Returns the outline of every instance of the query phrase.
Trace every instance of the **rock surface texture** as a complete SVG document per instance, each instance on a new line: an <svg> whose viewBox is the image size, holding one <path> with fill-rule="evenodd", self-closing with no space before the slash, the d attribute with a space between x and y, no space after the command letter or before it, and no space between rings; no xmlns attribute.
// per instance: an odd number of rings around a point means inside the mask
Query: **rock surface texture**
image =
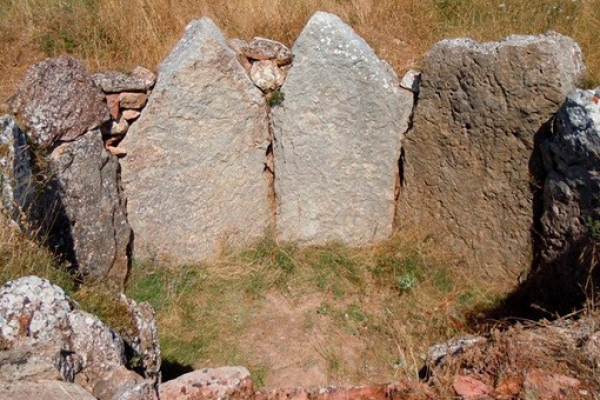
<svg viewBox="0 0 600 400"><path fill-rule="evenodd" d="M600 169L600 88L593 90L576 90L571 93L556 115L553 128L553 135L541 145L545 167L548 172L543 191L544 212L541 218L541 239L540 260L542 265L540 274L555 272L560 276L552 276L564 290L570 287L582 295L581 287L586 287L590 266L597 262L590 258L594 254L586 254L586 246L589 251L599 239L600 203L598 196L600 192L600 177L597 173ZM600 284L600 274L595 271L596 285Z"/></svg>
<svg viewBox="0 0 600 400"><path fill-rule="evenodd" d="M469 265L480 267L493 276L509 270L514 275L528 267L532 257L531 229L540 204L534 201L534 185L540 185L542 172L539 141L548 131L549 121L584 70L579 46L568 37L551 32L540 36L511 36L500 42L480 43L465 39L445 40L433 46L424 57L422 65L423 73L418 104L414 113L414 127L406 137L401 192L397 216L399 227L414 227L437 234L456 253L464 257Z"/></svg>
<svg viewBox="0 0 600 400"><path fill-rule="evenodd" d="M126 216L125 202L119 181L119 164L116 158L104 151L100 130L93 130L83 135L73 142L65 142L54 148L47 158L51 179L43 201L39 207L43 220L42 224L49 233L48 238L49 245L58 250L76 267L79 274L88 281L102 282L118 290L123 287L129 269L128 250L131 240L131 229L128 224Z"/></svg>
<svg viewBox="0 0 600 400"><path fill-rule="evenodd" d="M223 367L214 369L210 368L198 370L185 374L173 380L163 383L160 387L160 396L161 400L185 400L202 399L206 400L229 399L243 400L254 398L254 393L253 384L248 370L243 367Z"/></svg>
<svg viewBox="0 0 600 400"><path fill-rule="evenodd" d="M71 383L51 380L41 380L36 382L14 381L0 381L0 399L21 400L41 399L46 400L97 400L93 395L79 386Z"/></svg>
<svg viewBox="0 0 600 400"><path fill-rule="evenodd" d="M5 213L7 217L20 223L30 206L33 194L33 181L31 160L25 134L21 131L12 117L6 115L0 118L0 212Z"/></svg>
<svg viewBox="0 0 600 400"><path fill-rule="evenodd" d="M136 124L132 127L122 144L128 151L128 155L123 161L123 179L128 197L128 217L135 233L135 257L167 259L177 263L213 259L222 250L231 246L241 246L263 235L271 219L266 203L269 191L265 173L266 151L269 144L266 103L259 89L255 87L238 61L236 52L229 48L224 37L211 20L205 17L188 25L182 39L160 66L158 79L152 95Z"/></svg>
<svg viewBox="0 0 600 400"><path fill-rule="evenodd" d="M378 58L365 41L335 15L319 12L310 19L293 47L294 63L281 90L285 95L285 100L271 111L274 130L275 190L278 199L277 230L280 239L297 241L307 244L320 244L330 241L339 241L352 245L363 245L388 236L392 231L395 202L395 187L398 177L398 164L403 136L407 129L413 104L413 93L399 88L399 80L389 66Z"/></svg>
<svg viewBox="0 0 600 400"><path fill-rule="evenodd" d="M34 143L42 147L50 147L57 141L71 141L88 131L97 128L110 119L109 109L104 101L104 96L100 89L96 86L80 61L70 57L63 56L55 58L48 59L32 66L28 71L17 93L10 101L10 109L23 123L28 135Z"/></svg>
<svg viewBox="0 0 600 400"><path fill-rule="evenodd" d="M96 317L77 308L77 304L65 294L63 290L46 280L32 275L9 282L0 288L0 343L9 349L0 353L0 380L27 380L52 379L76 383L101 400L155 400L157 393L158 374L153 370L149 380L126 368L128 362L123 339ZM157 346L153 365L160 365L160 350ZM144 356L134 349L129 358ZM146 320L145 324L155 326L155 322ZM150 369L145 363L142 367L147 373ZM135 306L141 310L144 304Z"/></svg>

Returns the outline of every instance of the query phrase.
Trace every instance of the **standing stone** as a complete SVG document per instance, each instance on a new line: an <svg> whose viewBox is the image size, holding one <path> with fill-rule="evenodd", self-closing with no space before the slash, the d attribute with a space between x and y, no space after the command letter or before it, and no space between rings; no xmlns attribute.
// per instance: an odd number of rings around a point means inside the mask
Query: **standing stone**
<svg viewBox="0 0 600 400"><path fill-rule="evenodd" d="M330 241L339 241L354 245L363 245L386 237L392 233L395 204L395 187L399 177L398 164L403 136L407 129L413 103L413 93L399 88L399 79L388 65L379 59L365 41L335 15L319 12L310 19L293 48L294 63L281 90L286 97L281 105L271 109L274 129L275 189L278 201L277 230L280 239L298 241L308 244L320 244Z"/></svg>
<svg viewBox="0 0 600 400"><path fill-rule="evenodd" d="M66 142L56 147L47 158L50 179L43 201L37 206L42 224L48 237L48 245L67 258L85 280L103 284L121 291L128 273L129 264L127 251L131 241L131 229L127 223L125 201L119 182L119 164L116 157L107 153L104 149L100 129L89 132L72 142Z"/></svg>
<svg viewBox="0 0 600 400"><path fill-rule="evenodd" d="M268 133L266 104L259 89L254 86L216 25L205 17L189 24L182 39L160 67L158 80L152 95L138 120L131 128L122 144L129 154L123 161L123 178L128 196L128 216L135 233L135 255L140 258L157 257L180 263L210 259L229 246L241 246L262 236L270 220L268 205L268 188L265 168Z"/></svg>
<svg viewBox="0 0 600 400"><path fill-rule="evenodd" d="M7 217L22 224L31 203L33 195L33 178L31 160L25 134L21 131L12 117L3 115L0 119L0 212L5 213Z"/></svg>
<svg viewBox="0 0 600 400"><path fill-rule="evenodd" d="M469 265L483 268L487 273L516 275L529 266L532 256L531 236L534 220L540 204L534 201L534 188L542 184L542 172L538 141L548 132L548 122L584 70L579 46L571 39L553 32L538 36L511 36L501 42L481 43L466 39L445 40L435 45L424 57L422 64L423 74L418 103L414 115L414 127L407 136L405 144L404 176L397 218L399 226L416 226L419 230L439 235L452 251L463 256Z"/></svg>
<svg viewBox="0 0 600 400"><path fill-rule="evenodd" d="M17 93L10 101L10 109L23 123L32 142L42 147L50 147L57 141L71 141L88 131L96 128L110 119L110 115L103 92L96 86L80 61L70 57L63 56L45 60L31 67L28 71Z"/></svg>
<svg viewBox="0 0 600 400"><path fill-rule="evenodd" d="M541 222L540 274L550 275L556 283L552 294L561 293L561 300L565 301L567 296L583 297L585 293L584 289L592 290L590 278L595 278L595 284L600 286L600 273L594 272L594 276L590 275L598 261L596 255L585 250L593 249L600 240L600 177L597 173L600 169L600 87L594 90L576 90L570 94L556 115L552 136L542 144L544 163L548 173L544 186L543 195L544 206Z"/></svg>

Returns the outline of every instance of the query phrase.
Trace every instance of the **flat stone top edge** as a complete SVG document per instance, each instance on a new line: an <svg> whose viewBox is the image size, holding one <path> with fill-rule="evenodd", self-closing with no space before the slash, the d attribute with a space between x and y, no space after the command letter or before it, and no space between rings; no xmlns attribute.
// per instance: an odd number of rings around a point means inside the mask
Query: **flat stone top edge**
<svg viewBox="0 0 600 400"><path fill-rule="evenodd" d="M475 52L486 53L496 52L500 47L515 46L526 46L537 43L546 42L555 42L555 43L567 41L571 42L576 52L581 52L579 45L570 37L551 30L543 34L535 35L512 34L498 41L480 42L470 38L457 38L445 39L438 42L431 47L428 53L439 47L454 48L465 48Z"/></svg>

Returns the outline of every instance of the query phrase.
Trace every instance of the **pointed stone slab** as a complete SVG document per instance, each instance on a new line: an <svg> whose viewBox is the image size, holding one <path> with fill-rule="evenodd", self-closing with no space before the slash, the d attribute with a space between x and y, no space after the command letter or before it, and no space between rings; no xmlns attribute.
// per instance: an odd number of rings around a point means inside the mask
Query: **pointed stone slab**
<svg viewBox="0 0 600 400"><path fill-rule="evenodd" d="M123 159L123 178L128 198L128 216L135 233L134 257L166 259L176 263L195 262L214 258L226 247L239 247L264 235L271 218L268 206L268 186L265 174L266 151L269 144L266 103L259 89L254 86L216 25L206 17L188 24L183 37L160 67L156 86L138 121L133 125L121 145L128 150L128 156Z"/></svg>
<svg viewBox="0 0 600 400"><path fill-rule="evenodd" d="M278 200L277 231L280 238L310 244L320 244L330 241L338 241L353 245L363 245L388 236L392 231L395 195L394 190L398 177L398 163L403 135L407 129L413 103L413 93L399 88L399 80L388 64L380 60L364 40L335 15L319 12L310 19L293 48L294 63L281 90L286 97L282 104L271 109L274 128L275 189Z"/></svg>

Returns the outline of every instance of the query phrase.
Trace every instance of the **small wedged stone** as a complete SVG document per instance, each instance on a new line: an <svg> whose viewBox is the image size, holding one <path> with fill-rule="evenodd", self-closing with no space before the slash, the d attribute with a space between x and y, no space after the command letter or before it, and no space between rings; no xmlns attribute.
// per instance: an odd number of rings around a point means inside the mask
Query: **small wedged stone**
<svg viewBox="0 0 600 400"><path fill-rule="evenodd" d="M132 78L139 79L145 81L149 89L153 87L156 81L156 76L153 72L146 68L141 66L136 66L132 71L130 75Z"/></svg>
<svg viewBox="0 0 600 400"><path fill-rule="evenodd" d="M282 86L285 80L285 75L277 65L276 63L270 60L265 60L261 61L258 61L252 64L250 72L250 77L256 86L264 92L272 91Z"/></svg>
<svg viewBox="0 0 600 400"><path fill-rule="evenodd" d="M121 92L119 96L120 107L126 109L133 109L138 110L143 108L146 104L148 97L146 93Z"/></svg>
<svg viewBox="0 0 600 400"><path fill-rule="evenodd" d="M106 97L107 104L109 108L111 116L114 120L118 120L120 116L121 112L120 108L119 99L120 97L118 93L115 93L111 94L107 94Z"/></svg>
<svg viewBox="0 0 600 400"><path fill-rule="evenodd" d="M122 112L123 118L129 122L136 119L140 116L141 113L140 112L136 110L127 109Z"/></svg>
<svg viewBox="0 0 600 400"><path fill-rule="evenodd" d="M290 64L293 59L293 53L283 44L273 40L257 37L256 37L245 46L239 46L242 53L247 57L254 60L272 60L278 65L283 65Z"/></svg>
<svg viewBox="0 0 600 400"><path fill-rule="evenodd" d="M129 124L125 115L122 115L122 118L112 121L111 120L110 127L110 134L113 135L117 135L121 136L127 133L127 132L129 128Z"/></svg>
<svg viewBox="0 0 600 400"><path fill-rule="evenodd" d="M109 71L107 72L97 73L92 75L91 77L95 84L105 93L138 92L145 92L152 86L153 82L150 80L148 75L143 79L131 76L115 71ZM141 69L137 73L142 74Z"/></svg>
<svg viewBox="0 0 600 400"><path fill-rule="evenodd" d="M48 148L58 141L72 141L87 132L99 127L111 118L108 107L104 100L104 95L87 73L81 61L65 56L45 60L30 67L16 94L9 102L10 111L17 116L27 130L27 134L33 142L42 147Z"/></svg>

